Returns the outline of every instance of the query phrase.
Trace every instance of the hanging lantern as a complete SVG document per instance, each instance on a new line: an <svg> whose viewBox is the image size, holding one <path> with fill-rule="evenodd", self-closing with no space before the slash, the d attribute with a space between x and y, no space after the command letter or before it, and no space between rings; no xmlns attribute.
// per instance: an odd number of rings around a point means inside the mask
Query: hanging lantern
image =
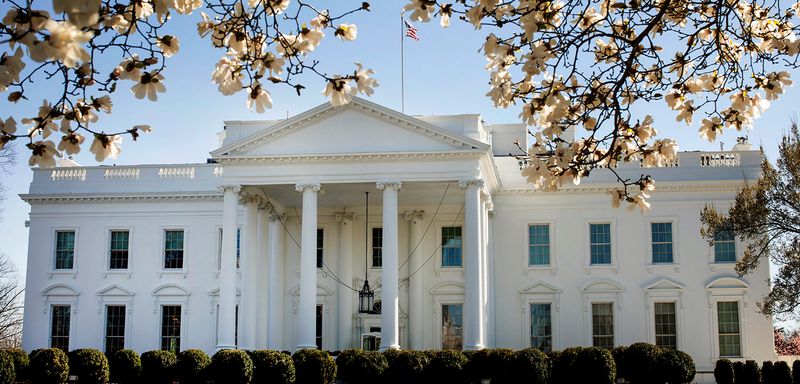
<svg viewBox="0 0 800 384"><path fill-rule="evenodd" d="M359 313L370 313L373 311L374 297L374 291L371 290L368 280L365 280L364 284L362 288L359 292Z"/></svg>

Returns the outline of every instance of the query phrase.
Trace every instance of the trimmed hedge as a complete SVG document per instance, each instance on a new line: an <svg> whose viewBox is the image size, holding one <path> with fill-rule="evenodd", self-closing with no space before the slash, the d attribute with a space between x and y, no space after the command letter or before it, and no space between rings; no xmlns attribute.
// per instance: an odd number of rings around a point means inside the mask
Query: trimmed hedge
<svg viewBox="0 0 800 384"><path fill-rule="evenodd" d="M72 351L68 354L69 360L69 370L71 375L76 375L78 384L104 384L108 382L109 378L109 365L106 356L100 351L96 349L90 349L77 349Z"/></svg>
<svg viewBox="0 0 800 384"><path fill-rule="evenodd" d="M587 347L580 350L575 359L574 363L579 378L578 382L585 384L614 384L616 380L616 367L613 356L609 350L597 347Z"/></svg>
<svg viewBox="0 0 800 384"><path fill-rule="evenodd" d="M531 348L516 351L516 357L515 366L513 371L515 375L521 381L530 384L548 384L550 376L550 361L548 356L544 353L537 349Z"/></svg>
<svg viewBox="0 0 800 384"><path fill-rule="evenodd" d="M576 383L579 379L578 372L574 367L575 361L579 353L585 347L572 347L556 352L552 352L549 356L551 360L551 383Z"/></svg>
<svg viewBox="0 0 800 384"><path fill-rule="evenodd" d="M660 380L669 384L687 384L692 382L696 374L696 370L694 362L690 355L682 351L664 348L660 353L656 364L659 377Z"/></svg>
<svg viewBox="0 0 800 384"><path fill-rule="evenodd" d="M314 349L300 349L292 355L296 376L295 384L332 384L336 375L336 365L333 358L327 352Z"/></svg>
<svg viewBox="0 0 800 384"><path fill-rule="evenodd" d="M14 384L16 377L14 364L14 360L11 355L11 354L4 350L0 350L0 384Z"/></svg>
<svg viewBox="0 0 800 384"><path fill-rule="evenodd" d="M735 382L738 384L760 384L761 373L757 363L753 360L747 360L744 364L741 375L735 375ZM768 371L771 373L771 361L769 363Z"/></svg>
<svg viewBox="0 0 800 384"><path fill-rule="evenodd" d="M69 370L69 364L67 355L61 349L53 348L39 349L32 351L30 355L29 376L32 382L39 384L60 384L67 381Z"/></svg>
<svg viewBox="0 0 800 384"><path fill-rule="evenodd" d="M714 373L714 377L717 384L733 384L734 380L734 372L733 365L731 361L727 359L721 359L716 362Z"/></svg>
<svg viewBox="0 0 800 384"><path fill-rule="evenodd" d="M207 368L211 362L211 358L203 351L198 349L189 349L180 352L177 356L176 365L176 375L181 384L204 384L207 380Z"/></svg>
<svg viewBox="0 0 800 384"><path fill-rule="evenodd" d="M138 353L130 349L122 349L111 353L108 357L110 368L110 376L112 381L116 383L138 383L142 368L142 363Z"/></svg>
<svg viewBox="0 0 800 384"><path fill-rule="evenodd" d="M761 379L763 384L773 384L773 365L772 361L765 361L762 363L761 374Z"/></svg>
<svg viewBox="0 0 800 384"><path fill-rule="evenodd" d="M253 363L253 375L252 384L292 384L295 380L295 368L292 360L291 355L281 352L265 350L258 350L249 352L250 357Z"/></svg>
<svg viewBox="0 0 800 384"><path fill-rule="evenodd" d="M253 373L253 365L252 361L246 352L242 350L227 349L223 349L214 354L211 360L211 376L216 383L247 384L251 381Z"/></svg>
<svg viewBox="0 0 800 384"><path fill-rule="evenodd" d="M390 361L388 361L388 368L385 375L391 383L407 383L418 382L424 379L424 372L428 362L428 357L424 352L409 350L402 350Z"/></svg>
<svg viewBox="0 0 800 384"><path fill-rule="evenodd" d="M792 365L792 368L793 384L800 384L800 360L795 360Z"/></svg>
<svg viewBox="0 0 800 384"><path fill-rule="evenodd" d="M373 383L379 381L388 366L385 356L379 352L371 351L365 351L354 349L346 349L340 353L336 359L337 373L337 379L346 384L364 384Z"/></svg>
<svg viewBox="0 0 800 384"><path fill-rule="evenodd" d="M656 372L658 358L661 352L661 348L652 344L644 343L634 343L627 347L624 357L624 368L622 368L626 376L623 376L632 384L647 384L653 382L653 373Z"/></svg>
<svg viewBox="0 0 800 384"><path fill-rule="evenodd" d="M142 376L142 381L151 384L168 384L173 382L175 366L177 362L177 358L175 352L160 350L153 350L141 354Z"/></svg>
<svg viewBox="0 0 800 384"><path fill-rule="evenodd" d="M440 383L444 382L458 384L467 382L464 370L468 362L467 358L461 351L453 350L439 350L435 351L426 351L429 361L424 374L430 383Z"/></svg>
<svg viewBox="0 0 800 384"><path fill-rule="evenodd" d="M29 357L27 353L21 349L17 348L10 348L6 349L3 349L13 360L15 376L16 376L16 381L27 381L28 379Z"/></svg>
<svg viewBox="0 0 800 384"><path fill-rule="evenodd" d="M792 384L792 376L790 368L787 362L783 361L779 361L774 363L773 367L772 376L773 384Z"/></svg>
<svg viewBox="0 0 800 384"><path fill-rule="evenodd" d="M618 346L610 350L614 358L617 369L617 378L627 378L629 375L628 369L628 365L626 361L627 346Z"/></svg>

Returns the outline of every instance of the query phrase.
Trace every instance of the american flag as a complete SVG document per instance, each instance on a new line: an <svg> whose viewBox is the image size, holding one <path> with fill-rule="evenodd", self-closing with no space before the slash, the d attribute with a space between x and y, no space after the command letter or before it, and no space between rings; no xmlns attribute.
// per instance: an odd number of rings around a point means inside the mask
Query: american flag
<svg viewBox="0 0 800 384"><path fill-rule="evenodd" d="M404 23L406 32L406 36L416 41L420 41L417 35L417 29L410 23L404 19Z"/></svg>

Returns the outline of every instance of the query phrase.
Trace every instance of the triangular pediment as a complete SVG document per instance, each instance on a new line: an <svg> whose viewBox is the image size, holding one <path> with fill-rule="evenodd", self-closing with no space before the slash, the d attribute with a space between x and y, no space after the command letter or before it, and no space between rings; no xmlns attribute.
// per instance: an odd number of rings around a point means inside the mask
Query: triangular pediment
<svg viewBox="0 0 800 384"><path fill-rule="evenodd" d="M659 280L652 284L644 288L644 290L649 291L664 291L671 290L675 291L676 290L680 291L685 289L685 286L681 284L665 278L660 280Z"/></svg>
<svg viewBox="0 0 800 384"><path fill-rule="evenodd" d="M553 294L560 293L562 290L548 283L541 281L539 281L519 291L519 293L523 295L540 294Z"/></svg>
<svg viewBox="0 0 800 384"><path fill-rule="evenodd" d="M97 296L133 296L134 292L130 291L119 286L113 283L112 285L101 290L97 292Z"/></svg>
<svg viewBox="0 0 800 384"><path fill-rule="evenodd" d="M273 157L398 153L430 153L474 151L481 152L488 150L488 145L453 133L420 120L359 98L353 98L352 102L342 106L334 107L327 103L268 127L263 130L216 150L210 154L215 158L232 158Z"/></svg>

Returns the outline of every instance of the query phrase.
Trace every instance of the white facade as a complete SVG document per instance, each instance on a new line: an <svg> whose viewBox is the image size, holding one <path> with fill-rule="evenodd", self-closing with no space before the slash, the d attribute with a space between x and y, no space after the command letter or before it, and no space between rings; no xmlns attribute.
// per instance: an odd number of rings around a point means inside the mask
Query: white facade
<svg viewBox="0 0 800 384"><path fill-rule="evenodd" d="M317 346L317 309L321 305L321 345L328 351L360 346L362 333L381 333L383 348L439 348L455 340L441 318L464 322L461 340L465 349L492 347L524 348L531 345L531 308L536 308L536 323L548 316L552 329L536 328L556 349L602 342L625 345L639 341L656 342L656 312L676 328L668 332L679 348L693 355L700 371L709 370L721 353L762 360L774 358L771 320L758 313L756 303L767 291L768 266L739 279L730 263L721 262L699 233L699 211L706 203L727 207L744 180L758 177L760 158L758 151L682 152L676 167L645 170L627 163L617 170L624 175L651 174L658 183L651 213L612 208L607 190L615 186L609 171L599 169L580 184L552 193L534 192L520 175L513 139L526 139L523 125L484 125L478 115L410 117L360 99L342 107L321 106L284 121L227 121L223 142L211 155L216 163L202 164L71 167L35 170L29 194L22 196L31 206L23 345L28 350L53 344L54 321L63 323L69 305L68 348L106 348L108 305L124 306L124 326L117 326L125 347L141 351L162 348L162 340L210 352L223 347L289 349ZM381 314L358 314L358 290L363 283L365 266L381 306ZM111 268L111 237L127 231L127 245L114 246L127 251L127 268ZM162 338L165 305L180 312L180 327L168 330L181 338ZM373 228L382 228L382 267L373 266ZM460 227L460 235L447 238L449 248L461 241L461 249L442 251L443 228ZM654 263L654 241L670 251L672 262ZM536 238L537 257L531 256L531 228L548 232ZM651 234L654 228L669 228L668 242ZM370 192L370 216L365 218L364 192ZM596 231L594 260L589 228ZM317 269L318 244L325 265ZM239 252L232 228L240 229ZM743 246L734 242L736 257L741 257Z"/></svg>

